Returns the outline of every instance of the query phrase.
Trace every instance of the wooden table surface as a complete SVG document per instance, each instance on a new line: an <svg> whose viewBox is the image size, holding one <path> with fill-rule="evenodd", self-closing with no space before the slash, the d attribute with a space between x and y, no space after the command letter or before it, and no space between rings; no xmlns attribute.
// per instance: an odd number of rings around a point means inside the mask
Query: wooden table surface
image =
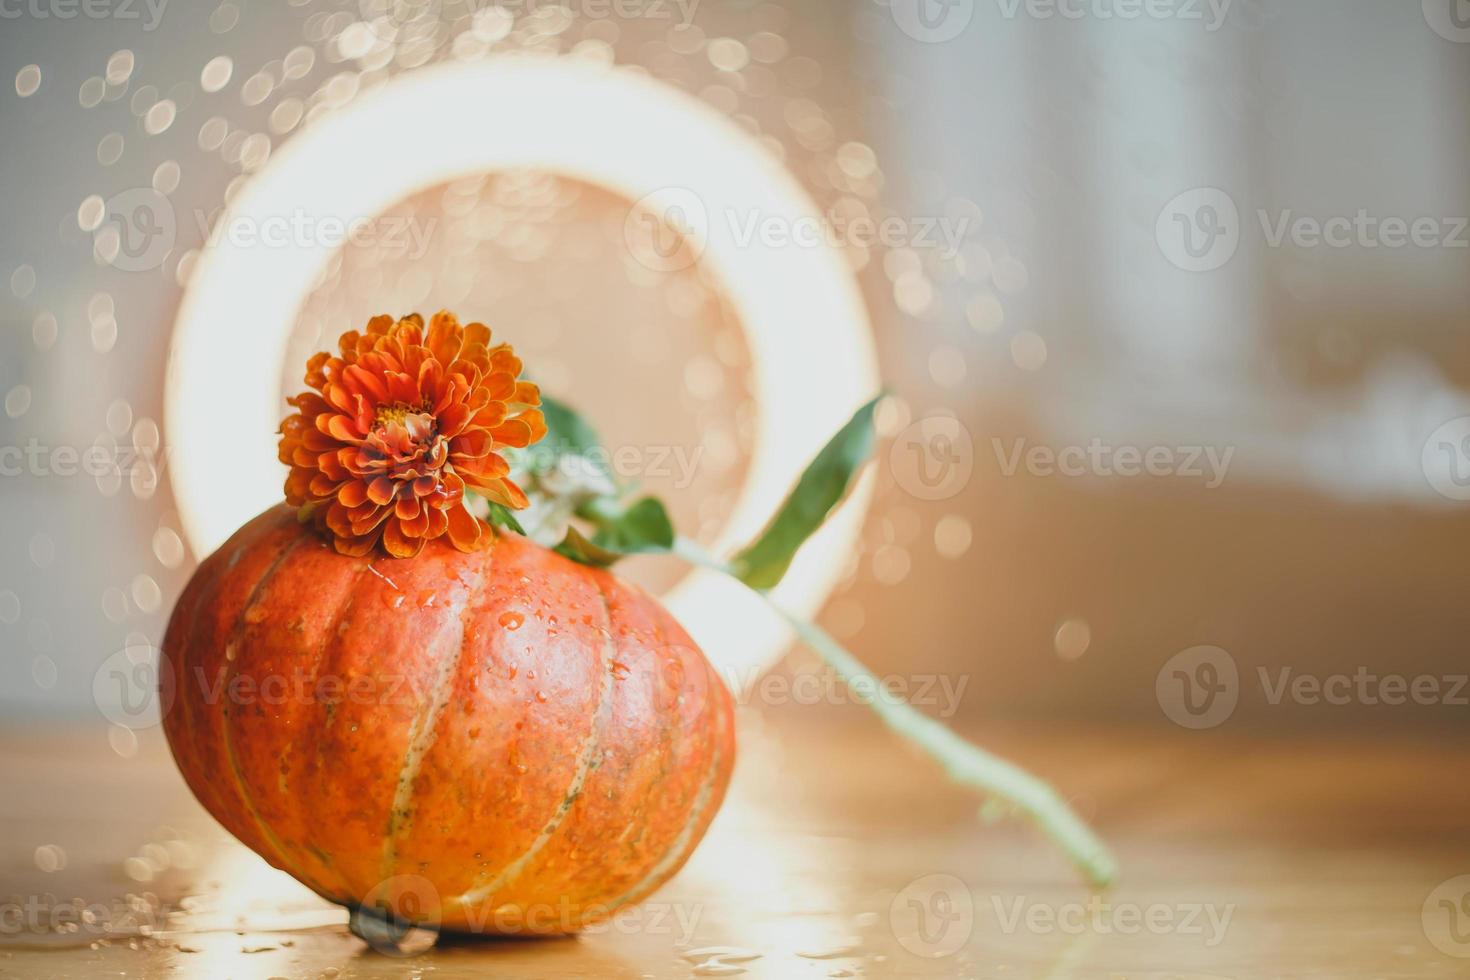
<svg viewBox="0 0 1470 980"><path fill-rule="evenodd" d="M137 744L103 729L8 725L0 735L0 977L33 980L101 976L143 978L597 977L643 980L714 975L784 978L870 977L1103 978L1107 980L1470 977L1470 876L1470 757L1463 740L1439 734L1251 737L1220 732L1071 730L1018 726L969 733L1047 775L1095 821L1123 861L1124 878L1112 892L1094 897L1027 827L978 822L975 803L855 709L835 716L744 712L741 759L731 797L690 865L635 915L578 940L448 942L413 958L382 955L347 933L343 911L328 905L227 837L191 799L156 731L139 733ZM92 923L56 912L77 898L92 909Z"/></svg>

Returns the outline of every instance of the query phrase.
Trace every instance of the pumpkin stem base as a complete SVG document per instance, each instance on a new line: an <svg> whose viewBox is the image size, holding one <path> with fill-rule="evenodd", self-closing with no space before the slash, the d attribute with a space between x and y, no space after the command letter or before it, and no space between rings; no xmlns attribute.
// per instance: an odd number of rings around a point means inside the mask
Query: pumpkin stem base
<svg viewBox="0 0 1470 980"><path fill-rule="evenodd" d="M434 944L438 937L438 932L401 918L388 909L358 906L350 909L348 926L351 932L378 952L392 956L409 956L416 955Z"/></svg>

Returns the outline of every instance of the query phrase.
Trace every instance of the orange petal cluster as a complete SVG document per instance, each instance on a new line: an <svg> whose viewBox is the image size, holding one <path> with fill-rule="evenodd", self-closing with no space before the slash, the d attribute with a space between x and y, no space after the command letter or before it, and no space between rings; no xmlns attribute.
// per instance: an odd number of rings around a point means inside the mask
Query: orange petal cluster
<svg viewBox="0 0 1470 980"><path fill-rule="evenodd" d="M341 336L337 356L321 351L309 360L305 380L311 389L288 400L298 410L282 422L279 457L291 469L284 488L288 503L331 535L337 552L364 556L379 544L393 557L412 557L429 541L446 534L458 550L471 551L482 541L485 525L467 509L467 488L509 509L527 507L526 495L508 476L511 469L500 448L525 448L547 433L536 385L518 379L523 366L508 344L490 346L491 330L478 322L462 327L453 314L441 310L426 326L417 313L395 321L390 315L373 318L364 332L350 331Z"/></svg>

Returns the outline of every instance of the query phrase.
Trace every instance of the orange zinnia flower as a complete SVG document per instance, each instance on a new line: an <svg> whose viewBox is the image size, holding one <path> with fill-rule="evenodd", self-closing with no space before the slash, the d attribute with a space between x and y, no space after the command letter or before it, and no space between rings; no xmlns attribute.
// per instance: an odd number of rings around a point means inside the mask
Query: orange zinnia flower
<svg viewBox="0 0 1470 980"><path fill-rule="evenodd" d="M298 411L283 421L279 457L292 468L284 489L288 502L331 534L337 552L365 556L379 541L393 557L412 557L429 541L447 533L457 549L471 551L480 541L484 526L467 508L466 487L507 508L526 508L526 494L508 478L510 467L498 448L528 446L547 433L536 385L517 379L523 366L508 344L490 347L491 330L478 322L462 328L453 314L443 311L433 316L426 331L418 313L396 321L390 316L374 317L363 334L353 330L341 335L339 357L322 351L309 359L305 381L313 389L288 400Z"/></svg>

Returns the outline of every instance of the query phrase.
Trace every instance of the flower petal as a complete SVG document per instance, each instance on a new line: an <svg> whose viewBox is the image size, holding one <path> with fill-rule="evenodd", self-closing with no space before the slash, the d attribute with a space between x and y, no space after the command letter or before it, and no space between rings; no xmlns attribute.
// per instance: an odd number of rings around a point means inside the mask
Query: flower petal
<svg viewBox="0 0 1470 980"><path fill-rule="evenodd" d="M333 543L336 551L341 554L353 557L363 557L372 551L377 542L377 534L358 537L344 537L340 535L335 537Z"/></svg>
<svg viewBox="0 0 1470 980"><path fill-rule="evenodd" d="M513 481L501 479L482 486L476 485L476 490L491 501L513 509L524 509L530 504L523 491Z"/></svg>
<svg viewBox="0 0 1470 980"><path fill-rule="evenodd" d="M537 406L541 404L541 398L539 386L533 382L525 381L516 382L514 393L511 399L514 403L530 406Z"/></svg>
<svg viewBox="0 0 1470 980"><path fill-rule="evenodd" d="M494 447L495 442L490 433L478 428L467 431L450 440L449 447L450 454L454 457L473 458L483 457L491 452Z"/></svg>
<svg viewBox="0 0 1470 980"><path fill-rule="evenodd" d="M374 404L385 402L389 400L387 385L381 375L371 373L358 365L354 364L347 367L344 373L344 384L358 394L370 396Z"/></svg>
<svg viewBox="0 0 1470 980"><path fill-rule="evenodd" d="M442 309L431 318L425 345L436 359L443 365L450 365L459 354L463 334L454 315Z"/></svg>
<svg viewBox="0 0 1470 980"><path fill-rule="evenodd" d="M377 477L366 487L366 496L376 504L385 505L394 499L396 492L394 481L386 477Z"/></svg>
<svg viewBox="0 0 1470 980"><path fill-rule="evenodd" d="M391 518L383 530L383 545L390 555L396 558L406 558L413 557L422 549L424 542L422 538L410 538L404 535L397 520Z"/></svg>
<svg viewBox="0 0 1470 980"><path fill-rule="evenodd" d="M450 508L447 513L449 537L454 546L461 551L468 552L473 550L478 546L482 531L482 524L462 504Z"/></svg>
<svg viewBox="0 0 1470 980"><path fill-rule="evenodd" d="M481 457L452 457L453 470L468 483L475 486L488 485L509 474L510 469L509 464L503 457L494 452Z"/></svg>
<svg viewBox="0 0 1470 980"><path fill-rule="evenodd" d="M360 442L363 436L354 429L352 421L345 415L333 415L328 417L318 417L326 418L325 431L333 437L343 442Z"/></svg>
<svg viewBox="0 0 1470 980"><path fill-rule="evenodd" d="M367 499L367 487L361 480L353 480L343 484L337 491L337 499L344 507L353 508L361 506Z"/></svg>
<svg viewBox="0 0 1470 980"><path fill-rule="evenodd" d="M491 430L491 434L497 444L520 448L528 446L532 441L533 429L524 418L518 417L507 420L499 426Z"/></svg>
<svg viewBox="0 0 1470 980"><path fill-rule="evenodd" d="M491 329L483 323L473 322L464 327L464 342L466 347L473 346L479 346L488 347L492 334Z"/></svg>

